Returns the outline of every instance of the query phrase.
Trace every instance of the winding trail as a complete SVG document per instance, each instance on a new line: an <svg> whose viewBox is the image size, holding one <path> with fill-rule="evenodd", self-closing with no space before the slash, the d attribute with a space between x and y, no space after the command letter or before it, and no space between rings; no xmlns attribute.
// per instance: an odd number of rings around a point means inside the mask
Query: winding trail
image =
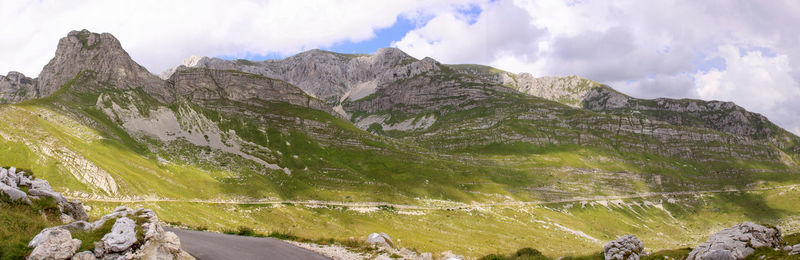
<svg viewBox="0 0 800 260"><path fill-rule="evenodd" d="M236 259L245 260L254 259L273 260L296 259L321 260L328 260L329 258L318 254L309 250L295 246L278 239L240 236L180 229L165 227L165 230L173 232L178 235L181 241L181 247L190 254L199 260L217 260Z"/></svg>
<svg viewBox="0 0 800 260"><path fill-rule="evenodd" d="M200 203L211 204L286 204L311 205L349 207L369 207L388 206L396 209L415 210L465 210L488 207L542 205L559 203L584 202L625 199L680 195L688 195L741 192L762 191L800 187L800 184L792 184L779 186L745 189L735 189L692 191L664 192L650 192L626 195L606 196L598 196L583 198L582 197L558 200L542 201L521 201L489 203L471 203L471 204L452 202L450 203L455 205L425 206L418 205L398 204L383 202L347 202L325 201L308 200L304 201L288 200L206 200L192 199L188 200L170 199L126 199L104 198L87 198L64 196L69 199L77 199L83 201L108 202L130 203L161 202Z"/></svg>

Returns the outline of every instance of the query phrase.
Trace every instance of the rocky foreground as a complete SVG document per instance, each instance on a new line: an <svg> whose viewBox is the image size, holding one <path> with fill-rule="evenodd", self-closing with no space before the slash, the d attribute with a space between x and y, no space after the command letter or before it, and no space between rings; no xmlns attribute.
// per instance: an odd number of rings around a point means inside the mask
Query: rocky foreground
<svg viewBox="0 0 800 260"><path fill-rule="evenodd" d="M754 253L757 249L766 248L778 251L782 250L788 252L788 255L795 255L800 254L800 244L792 246L786 245L782 239L781 232L778 228L757 224L750 222L743 222L732 227L718 232L710 236L706 242L698 246L691 251L686 259L691 260L737 260L744 259ZM644 255L644 244L633 235L627 235L607 243L604 247L604 255L606 260L616 259L623 260L636 260L640 259L640 255Z"/></svg>
<svg viewBox="0 0 800 260"><path fill-rule="evenodd" d="M82 205L79 201L69 201L60 194L53 191L48 181L42 179L38 179L22 171L18 171L15 167L9 167L8 169L0 168L0 193L4 194L9 197L12 201L21 201L31 205L32 201L44 198L51 198L55 200L61 213L61 218L62 222L70 222L76 220L85 220L89 218Z"/></svg>
<svg viewBox="0 0 800 260"><path fill-rule="evenodd" d="M34 249L26 259L38 260L65 259L81 260L100 259L114 260L129 259L195 259L181 248L178 236L164 230L155 213L147 208L134 210L126 207L121 207L93 222L88 222L88 217L82 204L77 200L69 201L60 194L53 191L46 180L36 178L13 167L7 169L0 167L0 194L12 202L31 204L38 200L52 198L58 206L61 221L68 224L46 228L34 237L27 246ZM97 241L82 241L72 236L79 233L84 237L97 237ZM78 252L82 248L86 250Z"/></svg>

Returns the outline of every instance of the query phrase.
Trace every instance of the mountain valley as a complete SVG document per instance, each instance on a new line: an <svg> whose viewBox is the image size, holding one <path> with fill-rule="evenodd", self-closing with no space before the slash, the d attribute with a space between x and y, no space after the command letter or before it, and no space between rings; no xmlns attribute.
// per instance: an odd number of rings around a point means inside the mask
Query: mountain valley
<svg viewBox="0 0 800 260"><path fill-rule="evenodd" d="M379 231L392 235L398 246L437 253L449 251L472 258L533 246L549 257L593 254L606 242L633 232L653 251L699 245L710 233L746 220L779 227L787 234L800 232L800 137L731 102L684 99L637 99L604 84L577 76L537 78L527 73L517 74L482 65L450 65L429 58L417 59L396 48L383 48L372 54L344 54L312 49L283 59L257 61L194 57L157 76L132 60L115 36L75 30L59 41L55 56L35 79L14 71L0 78L0 165L21 167L49 181L55 191L83 202L91 219L101 217L121 206L152 209L161 219L174 226L221 231L247 227L264 234L277 233L315 240L345 241Z"/></svg>

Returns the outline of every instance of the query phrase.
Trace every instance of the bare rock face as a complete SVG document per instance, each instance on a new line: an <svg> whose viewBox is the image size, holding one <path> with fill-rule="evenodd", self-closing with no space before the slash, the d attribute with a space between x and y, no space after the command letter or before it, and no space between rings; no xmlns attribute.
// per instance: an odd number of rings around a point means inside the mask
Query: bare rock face
<svg viewBox="0 0 800 260"><path fill-rule="evenodd" d="M177 95L199 104L205 104L224 99L256 105L265 101L278 101L285 102L295 105L308 107L333 113L330 107L319 100L307 95L300 89L284 81L253 74L234 71L228 71L204 69L183 69L173 74L169 81L174 87Z"/></svg>
<svg viewBox="0 0 800 260"><path fill-rule="evenodd" d="M687 260L726 259L743 259L754 252L756 248L766 247L775 248L779 246L782 240L780 231L776 228L768 227L749 222L743 222L732 227L713 234L707 241L694 249L688 256Z"/></svg>
<svg viewBox="0 0 800 260"><path fill-rule="evenodd" d="M775 125L761 114L750 112L731 102L659 98L650 100L634 98L621 93L606 86L599 86L591 89L585 96L582 101L583 108L599 112L604 112L622 114L636 113L654 120L662 121L675 125L707 128L756 140L766 140L781 149L792 149L796 152L800 152L794 143L800 142L800 138Z"/></svg>
<svg viewBox="0 0 800 260"><path fill-rule="evenodd" d="M0 104L16 103L22 101L34 98L37 96L36 84L36 80L28 77L19 72L11 71L6 76L0 75Z"/></svg>
<svg viewBox="0 0 800 260"><path fill-rule="evenodd" d="M611 241L604 245L604 255L606 260L638 260L644 249L644 243L637 238L633 235L627 235L619 238L615 240Z"/></svg>
<svg viewBox="0 0 800 260"><path fill-rule="evenodd" d="M32 260L68 259L72 257L76 250L80 247L81 241L77 239L73 239L69 231L57 228L55 229L49 230L45 233L41 233L36 237L42 236L32 252L27 259Z"/></svg>
<svg viewBox="0 0 800 260"><path fill-rule="evenodd" d="M576 76L560 77L553 77L549 76L537 78L528 73L522 73L517 75L516 80L516 88L521 92L546 99L556 101L574 107L581 107L581 102L592 88L601 84L596 82Z"/></svg>
<svg viewBox="0 0 800 260"><path fill-rule="evenodd" d="M187 67L205 68L223 70L237 70L282 80L297 86L310 95L330 103L336 103L350 91L357 86L371 81L376 82L391 82L414 73L415 68L407 67L418 60L395 48L382 48L372 55L349 55L317 50L308 51L280 60L269 60L257 62L242 60L228 61L215 58L201 57L192 57L188 59L180 66L164 73L162 77Z"/></svg>
<svg viewBox="0 0 800 260"><path fill-rule="evenodd" d="M38 97L46 97L53 93L66 84L82 71L92 71L97 80L122 89L130 89L141 88L160 101L171 101L172 97L167 88L165 82L149 72L145 68L133 61L114 36L108 33L97 34L85 30L80 31L73 31L59 41L55 57L44 67L38 78Z"/></svg>

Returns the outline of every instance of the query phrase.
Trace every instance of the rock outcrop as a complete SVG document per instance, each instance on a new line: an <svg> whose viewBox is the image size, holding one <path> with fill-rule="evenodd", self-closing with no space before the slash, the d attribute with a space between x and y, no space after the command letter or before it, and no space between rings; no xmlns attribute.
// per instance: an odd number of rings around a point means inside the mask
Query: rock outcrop
<svg viewBox="0 0 800 260"><path fill-rule="evenodd" d="M640 255L644 252L644 243L637 238L633 235L626 235L614 240L609 242L604 245L604 256L606 260L636 260L640 259Z"/></svg>
<svg viewBox="0 0 800 260"><path fill-rule="evenodd" d="M36 80L32 78L27 77L21 73L13 71L7 74L6 76L0 75L0 104L17 103L26 100L35 98L37 96L36 87Z"/></svg>
<svg viewBox="0 0 800 260"><path fill-rule="evenodd" d="M367 236L366 243L373 245L375 245L381 247L386 247L390 248L394 247L394 245L392 239L385 233L371 233L371 234Z"/></svg>
<svg viewBox="0 0 800 260"><path fill-rule="evenodd" d="M61 219L67 222L75 220L87 220L88 216L85 211L82 205L79 201L69 201L60 194L53 191L49 184L46 180L36 178L27 174L23 171L19 171L14 167L9 167L8 169L0 168L0 193L7 195L11 200L24 202L30 204L32 200L36 200L47 197L53 199L56 203L62 215ZM22 187L26 188L27 192L23 191Z"/></svg>
<svg viewBox="0 0 800 260"><path fill-rule="evenodd" d="M195 103L207 105L224 99L258 106L262 102L285 102L291 104L320 110L335 114L330 107L319 100L307 95L300 89L284 81L253 74L234 71L230 71L192 68L194 69L183 69L173 74L168 81L173 85L177 95L187 99Z"/></svg>
<svg viewBox="0 0 800 260"><path fill-rule="evenodd" d="M128 53L122 48L120 42L112 35L108 33L99 34L84 30L80 31L72 31L59 41L55 56L43 69L39 75L37 88L39 93L38 97L47 97L69 82L83 71L92 71L96 80L120 89L133 89L140 88L162 102L170 102L173 98L164 81L160 79L132 60Z"/></svg>
<svg viewBox="0 0 800 260"><path fill-rule="evenodd" d="M791 153L799 153L800 149L796 144L800 142L800 138L775 125L764 116L760 114L751 112L731 102L660 98L650 100L646 99L639 99L628 96L606 86L598 86L593 88L587 93L582 101L583 108L595 111L619 114L627 114L634 113L651 119L665 122L675 125L707 128L757 140L766 140L781 149L787 150Z"/></svg>
<svg viewBox="0 0 800 260"><path fill-rule="evenodd" d="M237 70L282 80L297 86L309 94L329 103L336 103L346 96L354 89L371 85L379 85L410 77L424 69L419 69L419 64L413 65L417 60L396 48L383 48L371 55L349 55L317 50L311 50L280 60L268 60L260 62L241 60L229 61L216 58L200 57L195 56L188 59L180 66L164 73L163 77L187 67L205 68L221 70Z"/></svg>
<svg viewBox="0 0 800 260"><path fill-rule="evenodd" d="M594 87L600 85L599 83L576 76L560 77L544 76L546 77L534 77L528 73L519 73L516 78L515 86L520 92L554 101L574 107L579 107L589 91Z"/></svg>
<svg viewBox="0 0 800 260"><path fill-rule="evenodd" d="M41 252L31 259L82 259L195 259L180 248L180 241L174 233L165 231L159 222L157 217L153 211L148 209L133 210L126 207L118 207L115 211L93 222L78 221L60 226L45 229L32 239L28 246L34 248L33 252ZM71 238L71 232L95 232L109 221L114 222L109 233L105 234L99 241L93 241L95 248L90 251L75 253L82 241ZM57 241L62 245L55 250L50 241Z"/></svg>
<svg viewBox="0 0 800 260"><path fill-rule="evenodd" d="M758 248L766 247L773 248L778 248L782 242L781 233L779 229L756 224L751 222L743 222L732 227L718 232L714 234L704 243L692 250L688 256L687 260L727 259L743 259L754 252Z"/></svg>

